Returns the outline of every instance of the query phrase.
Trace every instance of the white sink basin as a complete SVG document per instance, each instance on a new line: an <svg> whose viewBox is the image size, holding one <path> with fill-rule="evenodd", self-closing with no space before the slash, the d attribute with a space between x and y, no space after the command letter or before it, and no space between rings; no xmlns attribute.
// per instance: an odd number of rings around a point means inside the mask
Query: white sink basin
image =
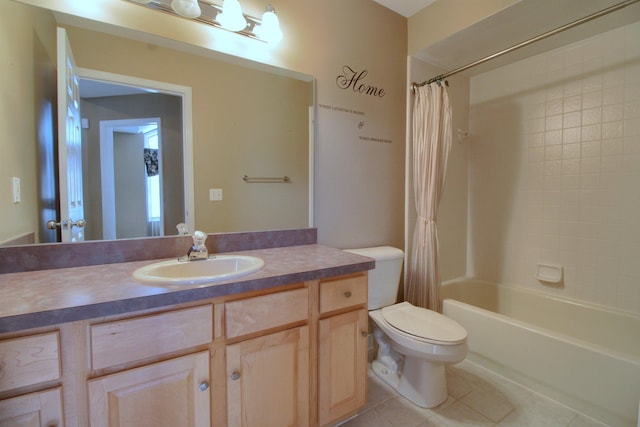
<svg viewBox="0 0 640 427"><path fill-rule="evenodd" d="M264 265L264 261L258 257L231 255L215 255L217 256L204 260L186 261L170 260L147 265L134 271L133 276L137 281L174 284L197 284L223 280L240 277L260 270Z"/></svg>

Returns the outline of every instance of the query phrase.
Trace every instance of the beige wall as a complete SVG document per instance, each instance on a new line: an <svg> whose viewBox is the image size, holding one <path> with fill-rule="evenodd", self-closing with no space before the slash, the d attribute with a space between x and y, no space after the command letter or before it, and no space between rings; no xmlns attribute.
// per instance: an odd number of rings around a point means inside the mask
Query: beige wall
<svg viewBox="0 0 640 427"><path fill-rule="evenodd" d="M276 5L286 38L277 46L271 46L199 24L153 12L131 3L113 0L99 0L88 7L85 1L52 1L28 0L28 2L98 19L188 43L181 49L194 50L194 46L238 56L316 76L318 103L342 109L317 111L315 178L316 197L314 214L320 242L340 247L391 244L402 247L403 238L404 128L404 113L406 93L406 19L369 0L338 1L287 0ZM341 89L335 83L346 64L359 71L368 70L366 84L384 88L385 96L381 98ZM243 1L246 11L257 14L265 7L260 1ZM365 117L337 112L345 109L363 112ZM127 28L121 28L119 34L128 34ZM369 142L363 143L362 135L369 137ZM392 142L371 142L375 139ZM358 134L359 122L364 122ZM168 65L179 69L179 64ZM91 27L100 28L99 22Z"/></svg>
<svg viewBox="0 0 640 427"><path fill-rule="evenodd" d="M36 174L25 172L36 170L36 111L41 111L42 105L39 101L40 94L34 92L34 82L36 70L46 71L46 56L55 62L55 42L39 35L54 30L55 24L50 14L40 13L17 5L12 2L2 1L0 5L0 62L2 66L2 80L9 83L3 90L0 106L0 219L5 226L0 227L0 243L27 233L35 233L34 225L38 219L37 188ZM12 177L17 177L21 179L22 202L13 204L12 191ZM38 60L31 54L24 57L23 52L34 52L34 48L40 52ZM38 89L46 92L46 87Z"/></svg>
<svg viewBox="0 0 640 427"><path fill-rule="evenodd" d="M640 272L638 265L640 250L640 200L638 186L640 175L640 25L636 23L473 77L471 83L471 100L469 274L476 277L640 313ZM559 264L564 268L564 282L554 285L535 280L536 268L539 263Z"/></svg>
<svg viewBox="0 0 640 427"><path fill-rule="evenodd" d="M402 248L404 217L404 160L406 80L406 19L373 2L358 0L352 1L308 2L313 4L314 27L319 39L309 47L308 59L313 66L311 72L318 77L318 138L316 146L316 223L320 242L341 247L361 247L388 244ZM358 71L367 70L366 83L383 88L386 94L383 98L364 95L337 88L336 79L346 64ZM363 115L333 110L326 107L350 109Z"/></svg>

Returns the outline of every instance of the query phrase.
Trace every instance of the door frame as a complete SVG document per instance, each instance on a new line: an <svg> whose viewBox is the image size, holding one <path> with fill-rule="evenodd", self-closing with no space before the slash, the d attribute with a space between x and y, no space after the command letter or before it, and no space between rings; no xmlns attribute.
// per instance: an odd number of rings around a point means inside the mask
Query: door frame
<svg viewBox="0 0 640 427"><path fill-rule="evenodd" d="M108 240L112 240L116 239L116 223L115 194L114 139L113 134L122 128L131 127L142 126L149 123L155 123L160 134L161 124L161 119L156 117L144 118L113 120L100 120L100 164L102 207L102 221L103 239ZM164 214L162 211L160 230L164 236ZM160 161L160 189L162 192L162 164ZM161 160L162 150L160 150L160 155L157 159Z"/></svg>
<svg viewBox="0 0 640 427"><path fill-rule="evenodd" d="M96 70L81 67L77 67L76 71L79 78L126 86L146 89L152 91L180 97L182 102L182 122L183 158L183 178L185 214L185 223L190 231L195 229L194 175L193 170L193 132L192 91L191 87L174 84Z"/></svg>

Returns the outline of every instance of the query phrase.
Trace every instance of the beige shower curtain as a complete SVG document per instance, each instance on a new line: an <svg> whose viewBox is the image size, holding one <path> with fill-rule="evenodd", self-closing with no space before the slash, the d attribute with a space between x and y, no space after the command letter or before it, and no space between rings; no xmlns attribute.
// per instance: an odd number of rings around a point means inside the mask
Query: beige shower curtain
<svg viewBox="0 0 640 427"><path fill-rule="evenodd" d="M438 82L416 88L415 93L412 126L413 183L415 204L418 217L414 228L413 243L409 268L409 279L406 296L407 301L418 306L441 312L442 308L440 293L439 253L436 218L446 173L448 156L451 146L452 133L451 126L451 109L446 87Z"/></svg>

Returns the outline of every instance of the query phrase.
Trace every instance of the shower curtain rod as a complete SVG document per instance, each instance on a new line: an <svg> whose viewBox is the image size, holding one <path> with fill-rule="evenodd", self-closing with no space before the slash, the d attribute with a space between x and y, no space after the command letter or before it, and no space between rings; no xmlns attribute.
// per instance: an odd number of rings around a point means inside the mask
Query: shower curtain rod
<svg viewBox="0 0 640 427"><path fill-rule="evenodd" d="M412 93L417 88L435 82L441 82L446 78L495 58L511 52L515 50L533 43L556 34L586 22L590 21L633 4L640 0L626 0L577 20L569 23L562 26L539 35L498 52L463 66L420 83L413 82L411 85Z"/></svg>

